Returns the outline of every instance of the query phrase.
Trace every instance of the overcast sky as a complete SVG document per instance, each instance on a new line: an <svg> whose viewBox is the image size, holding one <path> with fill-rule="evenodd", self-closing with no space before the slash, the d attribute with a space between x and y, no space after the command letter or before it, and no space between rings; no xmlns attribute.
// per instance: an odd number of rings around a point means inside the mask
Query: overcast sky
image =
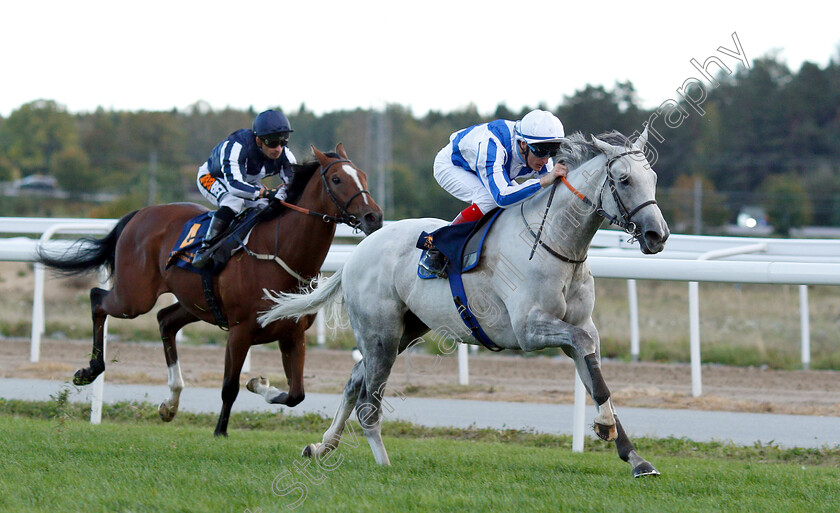
<svg viewBox="0 0 840 513"><path fill-rule="evenodd" d="M416 116L431 110L449 111L474 103L482 113L491 113L500 102L512 109L543 104L552 108L588 83L612 88L616 81L631 81L636 87L641 105L650 109L673 97L687 79L701 76L689 61L717 56L734 70L744 65L718 51L719 46L735 51L734 32L749 62L774 50L796 72L805 59L823 66L838 55L840 3L808 1L759 3L719 2L507 1L451 1L389 2L293 0L141 1L4 1L0 31L3 71L0 88L0 116L6 117L22 104L38 99L53 99L72 112L94 111L97 107L118 110L179 110L202 99L218 110L225 107L263 109L278 106L293 113L302 103L317 113L339 109L378 108L390 102L408 106Z"/></svg>

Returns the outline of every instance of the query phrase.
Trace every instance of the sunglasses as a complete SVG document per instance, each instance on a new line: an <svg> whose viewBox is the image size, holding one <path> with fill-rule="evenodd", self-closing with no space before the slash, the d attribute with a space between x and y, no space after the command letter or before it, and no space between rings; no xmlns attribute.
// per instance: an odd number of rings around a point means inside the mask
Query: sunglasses
<svg viewBox="0 0 840 513"><path fill-rule="evenodd" d="M265 146L272 149L276 148L279 146L286 146L289 141L289 137L281 137L273 136L275 137L268 136L270 137L259 137Z"/></svg>
<svg viewBox="0 0 840 513"><path fill-rule="evenodd" d="M538 158L543 158L555 154L559 151L561 144L554 142L549 143L541 143L527 144L528 148L533 155Z"/></svg>

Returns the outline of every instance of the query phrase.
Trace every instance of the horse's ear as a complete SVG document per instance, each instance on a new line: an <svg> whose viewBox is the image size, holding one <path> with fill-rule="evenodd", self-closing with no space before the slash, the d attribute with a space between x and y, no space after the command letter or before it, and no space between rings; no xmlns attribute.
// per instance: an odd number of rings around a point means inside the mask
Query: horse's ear
<svg viewBox="0 0 840 513"><path fill-rule="evenodd" d="M313 145L311 145L312 150L314 155L321 165L323 166L328 164L328 157L320 151Z"/></svg>
<svg viewBox="0 0 840 513"><path fill-rule="evenodd" d="M638 138L633 145L633 150L643 150L647 142L648 138L648 127L646 126L642 133Z"/></svg>
<svg viewBox="0 0 840 513"><path fill-rule="evenodd" d="M349 159L344 148L343 143L339 142L336 147L335 150L336 152L342 159L349 160Z"/></svg>
<svg viewBox="0 0 840 513"><path fill-rule="evenodd" d="M606 142L599 139L593 135L591 137L593 142L603 153L608 154L614 152L613 146Z"/></svg>

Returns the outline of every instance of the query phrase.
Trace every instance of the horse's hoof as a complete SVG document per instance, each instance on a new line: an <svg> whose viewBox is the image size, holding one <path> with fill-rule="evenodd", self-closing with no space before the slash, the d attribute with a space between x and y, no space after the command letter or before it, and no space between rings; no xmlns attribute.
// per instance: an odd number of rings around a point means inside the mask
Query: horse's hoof
<svg viewBox="0 0 840 513"><path fill-rule="evenodd" d="M593 426L594 431L599 438L605 441L614 441L617 437L617 430L615 425L606 425L595 423Z"/></svg>
<svg viewBox="0 0 840 513"><path fill-rule="evenodd" d="M635 478L643 477L648 476L659 476L660 472L652 466L653 465L646 461L636 466L633 470L633 474Z"/></svg>
<svg viewBox="0 0 840 513"><path fill-rule="evenodd" d="M258 383L263 386L268 387L269 381L261 376L259 377L255 377L250 379L246 384L246 389L254 393L260 394L256 389Z"/></svg>
<svg viewBox="0 0 840 513"><path fill-rule="evenodd" d="M163 422L168 422L172 421L175 417L178 409L170 408L165 402L160 404L159 409L159 416Z"/></svg>
<svg viewBox="0 0 840 513"><path fill-rule="evenodd" d="M73 380L73 384L77 386L83 386L88 385L94 381L95 377L91 378L89 369L80 369L75 372Z"/></svg>
<svg viewBox="0 0 840 513"><path fill-rule="evenodd" d="M302 457L311 458L314 454L317 449L317 448L316 444L308 444L303 450L301 454Z"/></svg>
<svg viewBox="0 0 840 513"><path fill-rule="evenodd" d="M219 438L228 438L228 433L225 431L215 431L214 433L214 437Z"/></svg>

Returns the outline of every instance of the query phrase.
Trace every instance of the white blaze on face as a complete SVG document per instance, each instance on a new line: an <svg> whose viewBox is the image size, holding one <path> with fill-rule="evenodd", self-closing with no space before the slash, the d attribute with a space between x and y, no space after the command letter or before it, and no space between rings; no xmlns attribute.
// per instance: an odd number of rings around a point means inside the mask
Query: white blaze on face
<svg viewBox="0 0 840 513"><path fill-rule="evenodd" d="M344 164L343 167L344 172L348 174L355 182L359 190L363 190L364 189L361 183L360 178L356 169L351 166L347 164ZM366 194L361 194L363 200L364 200L365 204L369 204L369 202Z"/></svg>

